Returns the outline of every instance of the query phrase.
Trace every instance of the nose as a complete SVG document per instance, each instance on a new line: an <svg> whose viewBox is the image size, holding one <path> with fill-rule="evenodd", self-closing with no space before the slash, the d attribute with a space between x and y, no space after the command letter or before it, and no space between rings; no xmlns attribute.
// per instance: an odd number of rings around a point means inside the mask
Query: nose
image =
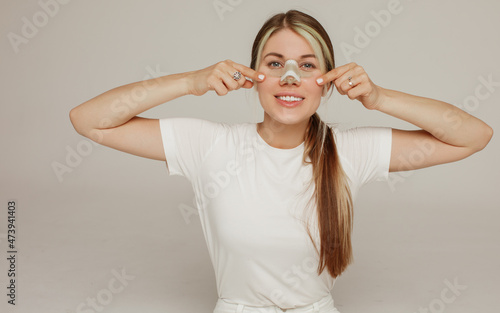
<svg viewBox="0 0 500 313"><path fill-rule="evenodd" d="M283 69L285 72L282 76L280 80L280 85L286 85L284 84L292 85L290 84L300 85L300 74L298 64L295 60L291 59L285 62L285 65Z"/></svg>
<svg viewBox="0 0 500 313"><path fill-rule="evenodd" d="M296 75L288 75L286 76L280 80L280 84L281 86L286 85L295 85L300 86L301 82L294 76Z"/></svg>

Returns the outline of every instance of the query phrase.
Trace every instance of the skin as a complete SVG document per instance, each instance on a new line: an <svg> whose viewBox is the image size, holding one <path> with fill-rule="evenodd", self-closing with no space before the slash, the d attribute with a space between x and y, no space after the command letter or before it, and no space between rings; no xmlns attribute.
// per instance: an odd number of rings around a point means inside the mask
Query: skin
<svg viewBox="0 0 500 313"><path fill-rule="evenodd" d="M158 119L149 119L136 116L143 112L174 99L188 94L199 96L211 91L222 97L232 90L256 88L265 113L263 121L256 126L262 138L272 146L283 149L294 148L303 141L308 119L317 109L320 103L322 91L325 84L332 82L339 93L359 102L368 110L376 110L411 123L422 129L414 131L393 129L390 171L412 170L459 160L483 149L491 139L493 131L487 124L452 105L438 100L416 96L393 90L383 88L373 83L363 68L355 63L346 64L320 75L302 79L300 83L283 84L277 77L265 76L268 69L265 60L259 65L258 72L230 60L222 61L201 70L165 76L129 84L112 89L85 102L71 110L70 119L78 133L108 147L143 157L165 161L162 139ZM283 55L282 60L295 59L302 62L301 56L314 53L305 38L289 30L285 29L273 35L266 44L263 55L272 52ZM284 108L278 104L275 95L281 92L294 92L304 97L303 104L294 108ZM233 80L234 71L240 71L247 79ZM134 90L143 90L140 98L133 99ZM308 63L316 63L315 58L307 58ZM350 76L352 85L348 85Z"/></svg>

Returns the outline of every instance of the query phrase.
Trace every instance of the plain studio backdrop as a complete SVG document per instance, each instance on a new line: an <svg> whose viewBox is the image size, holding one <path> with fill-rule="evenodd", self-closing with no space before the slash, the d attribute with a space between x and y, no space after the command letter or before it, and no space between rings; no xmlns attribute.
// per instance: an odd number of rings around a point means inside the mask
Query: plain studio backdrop
<svg viewBox="0 0 500 313"><path fill-rule="evenodd" d="M198 216L193 213L193 192L185 177L168 177L165 163L133 156L95 144L75 132L68 117L70 109L114 87L162 75L197 70L228 58L248 66L254 37L268 16L294 8L311 14L323 24L333 41L337 66L353 61L363 66L376 85L445 101L460 107L497 129L500 122L500 42L498 38L500 3L496 1L412 1L408 0L318 1L245 1L241 0L173 1L109 1L3 0L0 12L1 33L0 50L1 95L0 230L0 312L117 312L212 312L217 298L215 279ZM500 260L498 134L484 150L464 160L413 172L391 174L389 182L375 182L363 188L356 203L354 234L355 262L337 281L332 294L341 313L368 312L497 312L499 305ZM230 123L262 121L263 112L252 91L239 90L220 98L213 91L201 97L185 96L141 114L146 117L194 117ZM415 130L414 126L378 112L366 110L361 103L335 93L318 111L326 121L339 124L343 128L373 125ZM15 262L11 266L7 234L8 201L16 201ZM15 288L10 288L8 271L13 265L16 275ZM16 306L6 303L14 290ZM415 150L415 159L427 150Z"/></svg>

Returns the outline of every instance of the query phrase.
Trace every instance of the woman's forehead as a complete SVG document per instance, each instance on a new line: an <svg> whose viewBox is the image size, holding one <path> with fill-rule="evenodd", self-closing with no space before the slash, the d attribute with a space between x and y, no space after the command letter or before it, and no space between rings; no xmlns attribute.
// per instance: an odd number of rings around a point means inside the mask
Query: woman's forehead
<svg viewBox="0 0 500 313"><path fill-rule="evenodd" d="M273 53L281 55L287 59L294 59L299 58L303 56L307 56L314 55L314 51L307 40L303 37L295 32L289 29L283 29L271 35L264 47L262 53L263 58L270 53Z"/></svg>

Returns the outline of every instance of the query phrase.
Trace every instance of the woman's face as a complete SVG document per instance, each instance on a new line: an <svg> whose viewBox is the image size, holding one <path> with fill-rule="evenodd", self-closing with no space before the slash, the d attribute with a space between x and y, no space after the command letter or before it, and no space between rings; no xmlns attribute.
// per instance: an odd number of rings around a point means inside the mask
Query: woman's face
<svg viewBox="0 0 500 313"><path fill-rule="evenodd" d="M266 79L262 82L257 84L256 88L259 94L259 100L265 112L266 118L271 118L275 121L284 124L291 125L305 122L314 114L320 105L323 87L316 84L316 79L322 75L317 57L322 56L315 56L314 52L308 41L300 35L289 29L282 29L271 36L263 48L261 61L257 71L266 74ZM309 72L309 77L301 77L300 82L296 81L287 83L280 81L280 77L273 77L271 73L273 69L282 68L289 59L296 60L300 69ZM292 101L286 101L286 96L293 96Z"/></svg>

